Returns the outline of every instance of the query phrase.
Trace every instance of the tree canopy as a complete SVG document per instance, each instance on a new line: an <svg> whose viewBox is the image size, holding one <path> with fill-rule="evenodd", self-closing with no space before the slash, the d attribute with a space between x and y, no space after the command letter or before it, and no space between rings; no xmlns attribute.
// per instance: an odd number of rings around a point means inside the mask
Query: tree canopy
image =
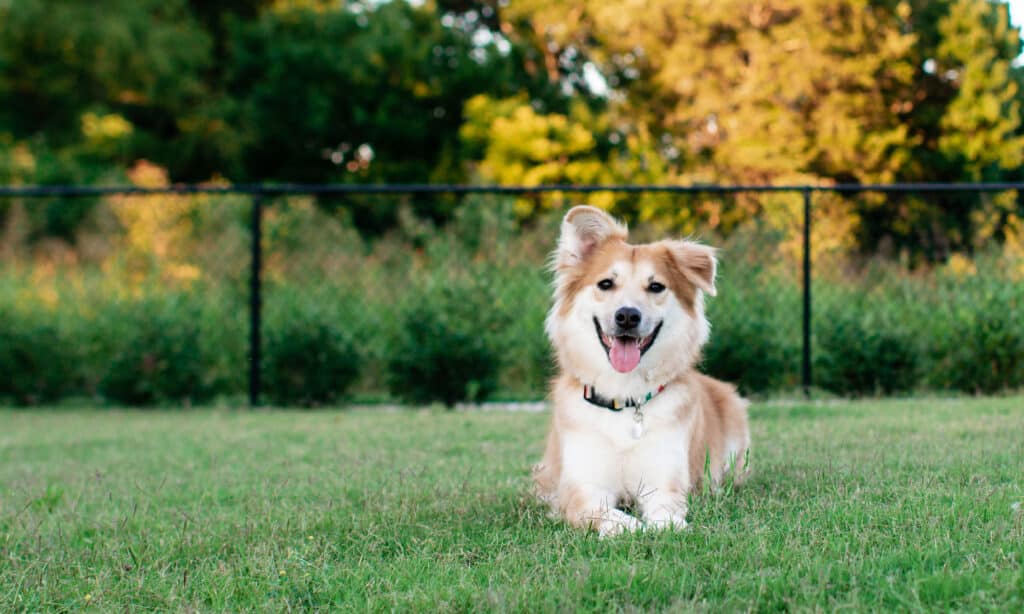
<svg viewBox="0 0 1024 614"><path fill-rule="evenodd" d="M356 1L282 0L96 0L21 0L0 5L0 179L6 183L115 182L140 159L163 166L172 181L429 182L433 181L510 183L593 182L759 183L802 182L997 181L1021 178L1022 155L1020 39L1004 4L987 0L650 0L521 0ZM982 231L995 238L1021 208L1014 198L855 199L840 208L861 247L921 250L932 257L971 246ZM655 198L628 203L606 196L599 204L682 227L698 222L724 223L716 213L680 212L677 204ZM550 201L522 201L518 213L527 218ZM750 215L762 204L748 201L739 211Z"/></svg>

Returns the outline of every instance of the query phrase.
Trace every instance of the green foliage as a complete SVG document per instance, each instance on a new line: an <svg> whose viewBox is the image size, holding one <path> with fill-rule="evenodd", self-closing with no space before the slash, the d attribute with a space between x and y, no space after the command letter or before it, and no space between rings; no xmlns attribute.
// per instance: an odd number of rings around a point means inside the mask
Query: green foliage
<svg viewBox="0 0 1024 614"><path fill-rule="evenodd" d="M152 295L141 300L122 303L105 315L117 319L120 333L112 350L105 374L99 383L99 391L107 399L115 403L140 406L161 403L198 403L208 400L216 392L206 379L209 371L209 356L203 351L201 321L204 313L194 297L183 295Z"/></svg>
<svg viewBox="0 0 1024 614"><path fill-rule="evenodd" d="M737 279L726 277L728 281L719 284L717 297L706 297L707 313L711 326L710 340L704 351L702 369L710 375L737 384L743 393L762 393L790 388L796 384L799 373L799 308L797 290L788 280L763 273L749 272Z"/></svg>
<svg viewBox="0 0 1024 614"><path fill-rule="evenodd" d="M517 224L513 199L474 195L455 211L452 223L438 227L401 209L398 230L369 240L304 198L267 206L265 232L266 317L263 373L267 398L277 403L309 405L399 399L414 402L541 398L555 369L542 325L551 303L550 273L544 266L560 221L558 214L540 214L528 225ZM67 397L105 398L119 404L191 403L245 395L248 371L247 250L244 210L222 203L187 217L197 230L196 244L165 253L160 224L146 217L137 236L154 244L143 259L156 264L135 269L118 249L96 264L65 265L13 256L0 274L0 369L13 375L0 383L0 395L24 404ZM962 256L930 271L915 271L880 260L864 261L859 269L824 259L816 264L814 286L814 378L817 386L842 395L888 394L914 390L998 391L1023 387L1024 329L1016 318L1023 300L1021 259L1008 250L971 260ZM778 245L761 235L738 233L726 241L708 240L722 247L717 296L705 298L712 331L701 368L753 395L789 392L800 383L801 287ZM638 241L661 231L643 226L633 229Z"/></svg>
<svg viewBox="0 0 1024 614"><path fill-rule="evenodd" d="M464 176L457 140L464 101L479 92L508 97L522 90L551 99L559 97L543 73L525 70L523 52L503 38L500 51L493 36L485 43L470 22L445 25L435 4L415 6L405 2L342 4L237 0L217 2L103 0L92 4L62 0L28 0L0 5L0 137L30 144L39 155L49 151L71 166L85 163L104 168L123 168L141 157L168 167L173 180L203 180L219 175L238 181L406 181L455 180ZM40 176L32 183L71 181Z"/></svg>
<svg viewBox="0 0 1024 614"><path fill-rule="evenodd" d="M21 405L31 405L49 402L59 399L73 389L77 383L71 346L68 339L63 338L59 330L43 314L37 313L30 314L0 305L0 398Z"/></svg>
<svg viewBox="0 0 1024 614"><path fill-rule="evenodd" d="M638 7L623 1L557 0L514 4L504 10L525 38L543 31L552 62L586 56L598 66L616 93L598 125L612 125L618 151L601 155L612 162L624 156L641 163L625 177L658 178L670 183L782 183L1004 180L1019 179L1021 162L1021 68L1012 65L1022 50L1018 32L1008 24L1006 4L981 0L958 0L894 2L797 0L789 3L752 6L744 0L712 2L657 0ZM968 249L989 239L979 218L990 206L978 195L936 196L890 199L852 198L858 246L866 252L906 253L917 260L942 261L953 251ZM640 207L646 219L692 231L695 216L701 228L730 226L714 206L680 207L677 201L662 198ZM515 173L520 160L510 155L507 168L493 169L505 142L530 143L536 123L521 122L516 134L492 130L494 148L476 156L490 178ZM567 168L579 161L566 156L535 160L534 167L539 174L560 163ZM1015 203L995 212L995 219L1018 207ZM562 150L572 143L571 132L558 143ZM762 200L745 199L749 209L756 210Z"/></svg>
<svg viewBox="0 0 1024 614"><path fill-rule="evenodd" d="M1020 40L1003 3L984 0L793 2L752 7L744 0L656 0L638 8L622 0L554 0L547 2L348 2L249 0L100 0L23 0L0 3L0 180L11 183L115 182L140 158L165 166L172 181L221 178L236 182L485 182L790 183L999 180L1020 178L1022 148ZM933 262L1005 235L1006 221L1020 209L1013 195L995 199L963 195L849 198L846 228L862 250ZM686 232L713 227L726 232L772 203L770 197L728 200L647 195L636 199L596 193L594 203ZM84 201L73 207L51 201L32 208L33 236L73 239L93 208ZM378 199L320 199L326 209L346 209L361 228L383 234L402 223ZM564 204L562 195L520 197L516 212L522 220ZM439 223L451 220L456 202L408 199L419 215Z"/></svg>
<svg viewBox="0 0 1024 614"><path fill-rule="evenodd" d="M886 307L893 307L841 293L834 293L833 302L816 316L813 376L815 385L841 395L860 395L891 394L910 390L917 384L922 351L919 343L915 341L906 319L907 313L886 313Z"/></svg>
<svg viewBox="0 0 1024 614"><path fill-rule="evenodd" d="M355 322L339 313L331 313L315 304L303 304L298 301L290 301L283 304L277 304L268 316L264 331L263 389L269 401L282 406L310 406L325 405L344 401L344 395L357 378L364 359L357 345L357 338L367 344L372 337L364 330L352 326Z"/></svg>
<svg viewBox="0 0 1024 614"><path fill-rule="evenodd" d="M554 358L544 330L544 320L550 307L551 297L550 274L542 264L550 251L549 238L556 235L561 219L559 211L538 216L530 229L524 229L516 221L517 202L513 199L477 195L467 198L456 212L447 242L453 246L447 255L444 266L452 270L467 262L474 262L467 274L489 280L495 300L489 307L502 323L492 327L495 347L499 348L503 358L499 381L499 393L514 398L536 399L539 391L546 390L554 371Z"/></svg>
<svg viewBox="0 0 1024 614"><path fill-rule="evenodd" d="M909 162L896 179L910 181L995 181L1019 179L1021 162L1021 69L1012 65L1021 52L1019 32L1008 24L1007 4L975 0L945 0L941 2L914 2L910 15L918 42L909 51L910 62L917 67L912 85L896 89L890 103L907 131L902 147L910 152ZM933 261L942 261L955 251L982 245L990 238L979 221L989 214L1005 219L1004 206L993 207L990 198L975 194L930 194L925 196L911 195L895 201L863 200L858 207L861 220L857 242L866 252L883 244L892 253L901 251ZM1005 209L1014 211L1018 206L1012 199Z"/></svg>
<svg viewBox="0 0 1024 614"><path fill-rule="evenodd" d="M160 1L112 0L85 3L63 0L21 0L0 5L0 181L21 184L73 184L116 183L123 178L122 170L141 156L172 165L177 177L207 178L216 170L208 166L196 174L190 173L190 160L203 159L192 147L184 157L173 154L210 127L200 120L210 87L202 81L210 63L208 36L191 20L185 0ZM95 206L95 199L80 199L72 202L40 198L28 210L32 238L58 237L70 243ZM21 162L12 166L3 162L12 155Z"/></svg>
<svg viewBox="0 0 1024 614"><path fill-rule="evenodd" d="M389 389L395 396L414 403L438 401L450 406L459 401L484 401L494 391L503 356L494 340L495 329L503 324L500 313L494 311L495 279L478 278L468 280L441 281L416 290L402 313L396 338L389 349Z"/></svg>
<svg viewBox="0 0 1024 614"><path fill-rule="evenodd" d="M477 92L514 92L517 80L513 65L492 45L474 46L468 33L443 26L432 4L417 8L403 2L388 2L366 11L330 10L325 11L295 10L265 12L255 21L235 24L230 41L226 88L232 99L238 101L231 123L246 128L242 135L245 177L252 180L283 179L295 181L445 181L463 176L454 155L463 101Z"/></svg>
<svg viewBox="0 0 1024 614"><path fill-rule="evenodd" d="M37 143L29 144L15 141L0 132L0 185L48 184L90 184L103 181L118 182L120 176L116 170L84 154L66 149L56 150ZM96 209L98 202L96 198L88 197L69 199L43 197L21 202L25 213L26 237L31 242L54 238L60 239L67 243L74 244L87 221ZM4 199L0 204L0 228L4 223L11 206L11 199Z"/></svg>
<svg viewBox="0 0 1024 614"><path fill-rule="evenodd" d="M929 384L936 388L947 388L972 393L991 393L1022 388L1024 383L1024 322L1020 316L1024 305L1024 295L1017 286L992 280L987 284L970 284L964 289L959 283L945 305L939 306L931 316L935 320L928 333L933 336L933 344L930 351L932 363L928 377Z"/></svg>
<svg viewBox="0 0 1024 614"><path fill-rule="evenodd" d="M176 177L188 169L189 160L171 155L185 143L210 129L202 118L211 87L204 80L211 61L209 36L193 21L185 0L160 1L112 0L85 3L62 0L24 0L0 6L0 132L8 131L19 139L28 139L63 156L90 158L95 164L125 165L140 156L174 164ZM214 169L200 171L204 179Z"/></svg>
<svg viewBox="0 0 1024 614"><path fill-rule="evenodd" d="M0 97L3 101L3 125L13 127L15 135L33 135L42 129L58 142L74 142L81 133L81 112L102 105L142 116L161 111L171 122L204 94L201 71L207 67L209 46L206 35L192 23L184 0L161 1L113 0L85 3L62 0L20 0L0 7Z"/></svg>
<svg viewBox="0 0 1024 614"><path fill-rule="evenodd" d="M543 394L555 372L554 356L544 330L544 321L550 306L550 287L545 270L535 267L521 267L515 274L505 276L497 267L486 273L497 279L498 295L492 308L502 312L505 323L494 331L494 345L500 349L502 358L499 379L499 389L502 394L517 398L534 399Z"/></svg>

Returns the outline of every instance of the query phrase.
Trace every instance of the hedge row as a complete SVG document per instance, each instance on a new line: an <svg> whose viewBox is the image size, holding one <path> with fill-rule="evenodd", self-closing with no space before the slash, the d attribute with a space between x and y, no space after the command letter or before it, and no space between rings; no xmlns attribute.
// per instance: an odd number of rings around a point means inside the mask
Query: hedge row
<svg viewBox="0 0 1024 614"><path fill-rule="evenodd" d="M814 295L812 329L813 380L816 387L844 396L896 394L928 390L974 393L992 393L1024 387L1024 285L999 273L962 277L941 273L922 279L889 272L881 283L860 282L856 284L816 282ZM713 336L705 352L705 371L738 383L749 394L793 389L798 386L801 360L802 293L797 284L756 274L740 283L733 283L708 304Z"/></svg>
<svg viewBox="0 0 1024 614"><path fill-rule="evenodd" d="M266 398L274 404L306 406L339 403L354 397L386 396L416 403L541 396L553 368L542 326L550 291L543 271L493 269L456 278L431 276L402 291L403 300L380 299L369 293L278 287L268 293L262 368ZM89 397L127 405L204 403L218 397L241 397L246 389L248 324L245 297L197 291L189 293L153 292L149 296L39 308L0 296L0 399L18 404L48 403L66 397ZM814 384L840 395L889 394L925 389L988 393L1024 386L1024 288L1001 279L975 277L967 280L937 279L929 283L890 283L873 287L819 283L816 292L814 326ZM713 333L701 368L737 384L748 394L792 390L800 383L800 290L794 283L751 270L743 279L722 281L719 296L708 301Z"/></svg>
<svg viewBox="0 0 1024 614"><path fill-rule="evenodd" d="M520 284L485 283L487 276L451 280L427 279L408 289L402 302L372 295L344 296L337 290L320 291L310 287L271 287L265 300L262 361L263 390L267 401L281 406L313 406L337 403L353 398L393 398L412 403L482 401L499 392L521 398L543 390L552 369L542 331L547 290L539 274L529 282L541 293L532 295ZM206 291L171 293L157 291L141 298L97 299L96 295L47 308L31 301L25 306L0 292L0 401L29 406L71 397L88 398L132 406L199 404L218 398L241 398L247 389L248 315L246 297Z"/></svg>

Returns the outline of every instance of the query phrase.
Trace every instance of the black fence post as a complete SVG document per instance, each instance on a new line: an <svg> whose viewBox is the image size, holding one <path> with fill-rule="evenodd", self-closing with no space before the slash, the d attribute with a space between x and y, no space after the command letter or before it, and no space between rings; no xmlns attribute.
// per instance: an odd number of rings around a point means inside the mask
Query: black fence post
<svg viewBox="0 0 1024 614"><path fill-rule="evenodd" d="M262 288L261 270L262 266L262 215L264 200L264 195L261 191L253 194L251 206L251 242L250 311L249 384L249 404L251 408L259 406L261 393L261 345L262 339L261 328Z"/></svg>
<svg viewBox="0 0 1024 614"><path fill-rule="evenodd" d="M812 383L811 357L811 214L812 190L808 187L804 187L803 192L803 318L802 363L802 384L805 396L810 396L810 390Z"/></svg>

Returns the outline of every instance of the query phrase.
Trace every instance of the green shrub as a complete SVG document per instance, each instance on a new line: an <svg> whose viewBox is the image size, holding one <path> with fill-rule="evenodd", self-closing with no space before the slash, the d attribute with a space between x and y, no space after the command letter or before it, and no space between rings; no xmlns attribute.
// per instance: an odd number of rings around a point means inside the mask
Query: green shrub
<svg viewBox="0 0 1024 614"><path fill-rule="evenodd" d="M350 240L351 229L327 229L311 238L312 230L330 219L317 213L293 227L270 215L263 364L267 400L288 406L335 403L344 395L378 399L388 394L415 403L541 397L554 368L542 323L551 301L550 273L541 264L557 232L557 218L527 228L511 224L506 202L479 201L463 208L448 227L404 219L402 230L371 241ZM170 291L158 278L142 289L149 298L125 302L117 297L137 293L139 281L126 269L83 268L40 281L12 266L0 275L0 402L47 403L68 396L99 396L124 404L200 402L216 397L245 393L248 374L248 288L243 252L211 252L203 256L202 275L187 293ZM895 393L920 388L990 393L1024 386L1024 326L1020 260L998 254L972 268L909 271L898 263L870 260L858 267L815 265L814 384L847 395ZM800 383L801 297L799 280L786 262L770 262L758 235L724 244L718 296L706 299L712 329L702 368L714 376L737 383L744 393L787 392Z"/></svg>
<svg viewBox="0 0 1024 614"><path fill-rule="evenodd" d="M99 392L110 401L137 406L168 402L177 403L198 403L209 399L217 391L207 383L206 374L210 372L210 361L202 350L201 335L202 309L193 298L183 295L150 297L114 307L109 312L109 317L117 318L118 324L109 328L120 331L120 335L113 347L106 371L99 384Z"/></svg>
<svg viewBox="0 0 1024 614"><path fill-rule="evenodd" d="M267 398L276 404L289 406L314 406L332 403L342 397L359 375L363 357L357 348L353 333L344 327L346 319L323 311L291 304L291 308L279 306L269 319L264 331L263 384ZM364 339L373 339L369 334Z"/></svg>
<svg viewBox="0 0 1024 614"><path fill-rule="evenodd" d="M74 368L74 357L69 354L70 345L60 334L56 327L35 317L9 310L0 310L0 396L20 405L32 405L56 400L74 388L77 378Z"/></svg>
<svg viewBox="0 0 1024 614"><path fill-rule="evenodd" d="M200 352L204 366L203 383L210 395L244 395L248 388L249 362L249 313L245 302L228 300L224 297L211 296L209 302L205 302L201 305L200 336Z"/></svg>
<svg viewBox="0 0 1024 614"><path fill-rule="evenodd" d="M900 319L886 317L881 311L884 306L872 306L865 301L846 300L825 308L816 317L813 381L816 385L841 395L888 394L910 390L918 381L920 348L906 327L908 323Z"/></svg>
<svg viewBox="0 0 1024 614"><path fill-rule="evenodd" d="M988 288L974 288L974 292L949 299L946 310L937 310L934 336L930 352L931 363L928 376L928 384L935 388L953 389L971 393L991 393L1024 386L1024 323L1021 316L1024 304L1012 286Z"/></svg>
<svg viewBox="0 0 1024 614"><path fill-rule="evenodd" d="M720 284L718 296L706 299L711 331L709 342L704 348L703 369L710 375L737 384L743 393L756 393L786 388L796 384L800 343L799 330L801 314L796 301L796 288L784 281L764 278L755 275L741 284L734 281Z"/></svg>
<svg viewBox="0 0 1024 614"><path fill-rule="evenodd" d="M495 390L501 364L501 350L496 342L496 332L506 321L505 315L495 308L495 291L487 275L480 275L467 282L437 281L411 298L403 310L395 340L389 347L391 353L388 359L388 383L391 393L404 400L415 403L442 402L449 406L459 401L483 401Z"/></svg>
<svg viewBox="0 0 1024 614"><path fill-rule="evenodd" d="M703 368L710 375L738 385L743 393L759 393L786 386L796 372L794 361L789 357L798 355L798 348L787 350L787 344L780 338L772 318L759 313L745 319L727 320L720 318L716 320L710 340L704 351Z"/></svg>
<svg viewBox="0 0 1024 614"><path fill-rule="evenodd" d="M499 288L497 300L489 309L500 310L506 322L494 332L494 347L500 348L502 368L499 379L500 394L517 399L533 399L542 398L555 371L553 352L544 330L544 321L551 303L551 291L548 272L539 267L519 267L518 271L510 272L496 270L492 274Z"/></svg>

